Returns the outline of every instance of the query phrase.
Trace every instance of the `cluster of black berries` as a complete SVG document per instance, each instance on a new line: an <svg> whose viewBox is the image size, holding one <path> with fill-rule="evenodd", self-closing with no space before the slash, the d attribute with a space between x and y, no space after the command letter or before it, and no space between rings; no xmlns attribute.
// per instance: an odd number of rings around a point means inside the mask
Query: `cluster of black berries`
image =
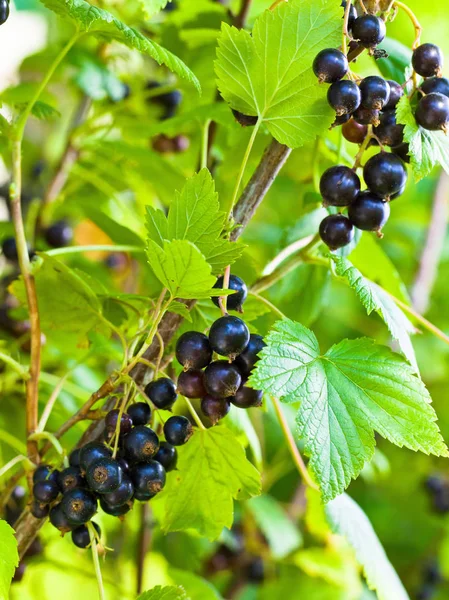
<svg viewBox="0 0 449 600"><path fill-rule="evenodd" d="M49 516L51 524L64 534L71 531L74 544L85 549L90 543L89 531L86 525L96 513L98 500L103 511L112 516L121 517L131 510L134 500L145 502L154 497L165 485L167 472L176 468L177 456L175 445L184 444L192 434L193 429L189 421L183 417L172 416L165 424L164 433L167 441L160 441L155 432L148 426L151 416L151 409L147 403L139 402L129 406L127 412L121 414L118 409L111 410L105 418L105 439L112 447L118 434L118 456L114 459L109 445L99 442L91 442L71 453L69 460L70 466L60 471L43 464L35 470L33 477L33 496L31 512L35 517L41 519ZM97 525L93 524L100 538L100 531Z"/></svg>
<svg viewBox="0 0 449 600"><path fill-rule="evenodd" d="M445 514L449 513L449 481L437 474L428 477L425 483L426 490L428 491L431 501L433 510L439 514Z"/></svg>
<svg viewBox="0 0 449 600"><path fill-rule="evenodd" d="M442 77L442 73L444 58L440 48L433 44L427 43L420 46L413 52L412 63L415 72L425 78L419 89L420 96L415 113L415 117L418 124L425 129L433 131L441 130L448 134L449 130L449 80Z"/></svg>
<svg viewBox="0 0 449 600"><path fill-rule="evenodd" d="M73 238L73 231L71 226L66 220L60 220L51 225L43 231L43 235L48 246L54 248L58 248L66 246L70 244ZM14 262L18 262L18 255L16 239L13 237L8 237L3 240L2 245L2 252L5 258L9 261ZM29 256L30 260L34 257L35 253L34 249L28 247Z"/></svg>
<svg viewBox="0 0 449 600"><path fill-rule="evenodd" d="M9 0L0 0L0 25L5 23L7 20L9 16L10 12Z"/></svg>
<svg viewBox="0 0 449 600"><path fill-rule="evenodd" d="M158 152L164 154L185 152L190 146L190 141L188 137L181 134L171 137L164 134L161 134L152 139L151 144L153 149ZM150 102L161 107L162 111L160 118L164 120L174 117L182 101L182 93L178 90L174 90L157 95L154 97L150 98ZM146 90L152 90L160 88L161 84L156 81L149 81L146 86ZM171 11L176 8L176 4L172 2L165 8L171 7Z"/></svg>

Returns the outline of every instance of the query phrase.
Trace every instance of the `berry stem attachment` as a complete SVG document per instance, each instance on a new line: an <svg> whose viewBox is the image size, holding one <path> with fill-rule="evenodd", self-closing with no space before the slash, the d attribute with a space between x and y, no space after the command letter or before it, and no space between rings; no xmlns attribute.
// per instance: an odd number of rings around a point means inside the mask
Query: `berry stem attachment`
<svg viewBox="0 0 449 600"><path fill-rule="evenodd" d="M183 397L186 403L190 413L198 427L203 430L207 430L206 429L194 408L191 402L187 397Z"/></svg>
<svg viewBox="0 0 449 600"><path fill-rule="evenodd" d="M220 296L218 301L222 316L226 316L227 314L227 297L225 294L224 296ZM223 284L222 289L229 289L230 271L231 268L229 264L225 269L223 279Z"/></svg>
<svg viewBox="0 0 449 600"><path fill-rule="evenodd" d="M404 11L409 17L412 22L415 29L415 40L411 49L415 50L420 44L421 39L421 35L423 30L421 25L413 11L404 3L398 0L395 0L393 3L392 8L396 7Z"/></svg>
<svg viewBox="0 0 449 600"><path fill-rule="evenodd" d="M95 529L91 522L88 522L86 525L88 529L91 545L92 555L96 577L98 586L99 598L101 600L105 600L105 593L104 589L102 576L99 559L97 544L97 534Z"/></svg>
<svg viewBox="0 0 449 600"><path fill-rule="evenodd" d="M361 146L359 151L356 156L353 168L354 171L361 167L361 164L363 156L368 147L370 142L373 138L373 126L369 124L367 134L362 145Z"/></svg>

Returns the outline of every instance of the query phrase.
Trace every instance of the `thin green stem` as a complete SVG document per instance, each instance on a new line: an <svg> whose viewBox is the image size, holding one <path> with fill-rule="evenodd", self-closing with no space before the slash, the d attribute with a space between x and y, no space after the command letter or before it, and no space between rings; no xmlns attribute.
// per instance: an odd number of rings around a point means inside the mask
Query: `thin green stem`
<svg viewBox="0 0 449 600"><path fill-rule="evenodd" d="M343 27L342 34L342 53L346 56L348 52L347 41L349 35L349 31L348 27L350 11L352 6L352 0L347 0L344 15Z"/></svg>
<svg viewBox="0 0 449 600"><path fill-rule="evenodd" d="M18 455L12 459L5 465L0 469L0 478L4 476L9 470L19 463L24 462L26 466L26 468L30 469L34 469L36 465L29 460L27 456L23 455Z"/></svg>
<svg viewBox="0 0 449 600"><path fill-rule="evenodd" d="M90 538L93 561L98 587L99 600L105 600L105 594L102 575L100 565L97 544L97 534L95 528L90 521L87 525L89 533Z"/></svg>
<svg viewBox="0 0 449 600"><path fill-rule="evenodd" d="M270 308L270 310L277 314L281 319L285 319L286 315L281 311L272 303L266 298L257 293L254 292L250 290L249 294L256 298Z"/></svg>
<svg viewBox="0 0 449 600"><path fill-rule="evenodd" d="M24 367L10 356L0 352L0 361L2 361L10 366L25 380L29 379L28 368Z"/></svg>
<svg viewBox="0 0 449 600"><path fill-rule="evenodd" d="M55 256L75 253L104 251L111 252L121 252L144 253L145 249L142 247L130 245L88 245L84 246L71 246L53 249L44 252L49 256Z"/></svg>
<svg viewBox="0 0 449 600"><path fill-rule="evenodd" d="M202 135L201 158L201 169L207 168L208 164L208 155L209 135L209 131L211 120L209 119L204 123Z"/></svg>
<svg viewBox="0 0 449 600"><path fill-rule="evenodd" d="M6 444L21 454L26 454L26 445L11 434L3 429L0 429L0 441Z"/></svg>
<svg viewBox="0 0 449 600"><path fill-rule="evenodd" d="M64 383L71 373L71 369L62 377L53 390L47 402L41 417L39 421L36 433L40 433L44 431L47 423L60 392L64 386Z"/></svg>
<svg viewBox="0 0 449 600"><path fill-rule="evenodd" d="M422 27L413 11L405 4L397 0L395 0L393 5L402 10L408 15L415 29L415 40L412 49L416 49L420 45L420 41L422 32Z"/></svg>
<svg viewBox="0 0 449 600"><path fill-rule="evenodd" d="M320 193L320 172L319 168L320 160L320 146L321 140L320 136L317 136L314 147L312 168L314 188L316 193Z"/></svg>
<svg viewBox="0 0 449 600"><path fill-rule="evenodd" d="M43 432L34 433L29 437L34 441L36 441L44 439L49 441L53 446L62 459L65 467L68 467L69 465L68 459L64 450L58 439L52 434L48 432L43 431Z"/></svg>
<svg viewBox="0 0 449 600"><path fill-rule="evenodd" d="M190 413L195 421L195 422L200 429L205 430L206 428L201 421L191 402L188 398L184 397L184 399L186 403Z"/></svg>

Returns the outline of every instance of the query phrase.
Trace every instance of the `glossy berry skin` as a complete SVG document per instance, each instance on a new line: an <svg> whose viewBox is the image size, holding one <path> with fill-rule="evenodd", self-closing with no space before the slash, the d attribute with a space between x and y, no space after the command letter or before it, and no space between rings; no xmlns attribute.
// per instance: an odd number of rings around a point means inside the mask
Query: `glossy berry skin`
<svg viewBox="0 0 449 600"><path fill-rule="evenodd" d="M420 75L427 78L440 75L444 64L444 57L440 48L432 43L425 43L418 47L414 52L412 58L412 64L415 71Z"/></svg>
<svg viewBox="0 0 449 600"><path fill-rule="evenodd" d="M263 339L263 337L257 334L251 334L248 344L242 353L235 359L234 364L244 377L248 377L259 359L259 354L266 345Z"/></svg>
<svg viewBox="0 0 449 600"><path fill-rule="evenodd" d="M201 402L201 410L204 415L209 418L213 425L214 425L228 414L230 410L230 403L228 399L221 399L215 398L211 396L205 396Z"/></svg>
<svg viewBox="0 0 449 600"><path fill-rule="evenodd" d="M108 432L115 434L120 414L120 409L113 409L106 415L105 420L105 426ZM122 413L120 420L119 434L124 435L130 432L134 423L128 413Z"/></svg>
<svg viewBox="0 0 449 600"><path fill-rule="evenodd" d="M227 398L235 395L242 382L241 374L236 366L224 360L212 362L206 369L204 376L205 387L208 394L216 398Z"/></svg>
<svg viewBox="0 0 449 600"><path fill-rule="evenodd" d="M248 294L248 290L244 281L237 276L230 274L228 289L236 291L227 297L227 309L242 312L242 306L246 299ZM224 276L220 276L214 286L214 289L223 289ZM219 302L218 297L212 297L213 303L219 308Z"/></svg>
<svg viewBox="0 0 449 600"><path fill-rule="evenodd" d="M216 320L212 325L209 334L209 340L212 348L218 355L234 358L244 350L248 343L250 338L249 329L242 319L234 316L225 316Z"/></svg>
<svg viewBox="0 0 449 600"><path fill-rule="evenodd" d="M336 116L336 117L333 123L330 128L331 129L343 125L349 121L352 115L346 114L340 116Z"/></svg>
<svg viewBox="0 0 449 600"><path fill-rule="evenodd" d="M103 444L95 442L90 442L81 448L80 453L80 465L81 469L85 471L91 463L96 461L102 458L109 458L113 452Z"/></svg>
<svg viewBox="0 0 449 600"><path fill-rule="evenodd" d="M335 111L337 116L340 116L353 113L360 105L361 101L361 93L357 84L348 80L342 80L334 83L328 88L327 99L329 104Z"/></svg>
<svg viewBox="0 0 449 600"><path fill-rule="evenodd" d="M363 125L378 125L380 122L380 111L378 110L368 109L362 106L353 113L352 117L358 124Z"/></svg>
<svg viewBox="0 0 449 600"><path fill-rule="evenodd" d="M100 498L100 505L102 510L107 514L116 517L121 517L130 511L131 507L130 503L126 503L120 506L112 506L107 503L102 495Z"/></svg>
<svg viewBox="0 0 449 600"><path fill-rule="evenodd" d="M360 88L362 98L361 102L364 108L372 110L381 110L388 103L390 96L390 88L388 82L381 77L375 76L366 77L361 83Z"/></svg>
<svg viewBox="0 0 449 600"><path fill-rule="evenodd" d="M259 117L255 116L246 115L236 110L232 109L232 112L236 120L242 127L246 127L253 126L257 123Z"/></svg>
<svg viewBox="0 0 449 600"><path fill-rule="evenodd" d="M439 93L445 96L449 97L449 79L441 77L433 77L425 80L421 85L420 89L424 94Z"/></svg>
<svg viewBox="0 0 449 600"><path fill-rule="evenodd" d="M176 448L167 442L165 441L160 442L160 447L154 458L154 460L160 463L164 468L167 473L175 469L177 464L177 452Z"/></svg>
<svg viewBox="0 0 449 600"><path fill-rule="evenodd" d="M263 391L253 389L243 385L238 390L234 397L230 398L231 403L235 406L239 408L245 409L253 407L259 407L262 405L263 397Z"/></svg>
<svg viewBox="0 0 449 600"><path fill-rule="evenodd" d="M48 480L58 484L60 472L48 465L41 465L37 467L33 474L33 483L38 483L36 482Z"/></svg>
<svg viewBox="0 0 449 600"><path fill-rule="evenodd" d="M106 493L115 491L120 486L123 477L123 473L121 468L117 461L111 458L103 458L90 464L86 473L86 479L90 489L97 493Z"/></svg>
<svg viewBox="0 0 449 600"><path fill-rule="evenodd" d="M81 525L72 531L72 541L77 548L85 549L89 547L91 542L90 537L89 531L86 525ZM92 522L92 524L97 532L98 538L101 536L101 532L100 528L96 523Z"/></svg>
<svg viewBox="0 0 449 600"><path fill-rule="evenodd" d="M189 420L183 416L171 416L166 422L163 429L166 441L173 446L180 446L185 444L193 434L193 427Z"/></svg>
<svg viewBox="0 0 449 600"><path fill-rule="evenodd" d="M357 18L352 25L352 34L353 38L366 48L371 48L376 46L382 42L386 35L386 26L383 20L373 15L364 15Z"/></svg>
<svg viewBox="0 0 449 600"><path fill-rule="evenodd" d="M33 500L31 504L30 511L33 516L38 519L43 519L47 517L50 511L50 508L48 504L43 504L36 500Z"/></svg>
<svg viewBox="0 0 449 600"><path fill-rule="evenodd" d="M189 371L185 371L180 374L178 379L177 386L178 392L182 395L188 398L200 398L206 395L206 392L204 384L204 375L202 370L190 370Z"/></svg>
<svg viewBox="0 0 449 600"><path fill-rule="evenodd" d="M145 425L149 423L151 418L151 409L146 402L139 402L128 406L127 412L131 419L134 426Z"/></svg>
<svg viewBox="0 0 449 600"><path fill-rule="evenodd" d="M320 192L323 198L323 202L324 206L348 206L357 196L361 188L360 180L356 173L348 167L344 166L335 166L326 170L322 176L320 182Z"/></svg>
<svg viewBox="0 0 449 600"><path fill-rule="evenodd" d="M43 504L48 504L54 501L58 497L59 493L59 489L58 484L49 480L45 480L36 482L33 487L33 495L35 499L39 502Z"/></svg>
<svg viewBox="0 0 449 600"><path fill-rule="evenodd" d="M151 382L145 387L145 392L146 394L157 408L162 409L170 410L177 399L176 386L170 378L163 377Z"/></svg>
<svg viewBox="0 0 449 600"><path fill-rule="evenodd" d="M205 367L211 362L212 356L212 349L208 337L200 332L192 331L181 335L176 344L176 357L179 363L187 369L201 369Z"/></svg>
<svg viewBox="0 0 449 600"><path fill-rule="evenodd" d="M415 117L418 124L426 130L435 131L441 130L446 131L449 129L449 99L448 97L438 93L432 93L420 99L415 113Z"/></svg>
<svg viewBox="0 0 449 600"><path fill-rule="evenodd" d="M106 493L102 496L109 506L113 507L120 506L128 502L132 499L134 492L134 487L130 478L128 475L123 475L122 480L119 486L116 490Z"/></svg>
<svg viewBox="0 0 449 600"><path fill-rule="evenodd" d="M80 488L76 488L64 494L60 504L63 513L71 525L79 525L87 523L95 515L97 508L97 501L94 495L90 491Z"/></svg>
<svg viewBox="0 0 449 600"><path fill-rule="evenodd" d="M86 481L82 475L79 467L74 467L70 466L62 471L59 476L58 480L60 488L63 494L68 491L77 487L86 487Z"/></svg>
<svg viewBox="0 0 449 600"><path fill-rule="evenodd" d="M374 128L374 133L382 144L390 147L397 146L403 143L404 125L398 124L396 120L396 112L394 109L385 111L380 115L380 125Z"/></svg>
<svg viewBox="0 0 449 600"><path fill-rule="evenodd" d="M355 234L353 224L343 215L337 214L335 215L330 215L321 222L319 229L319 233L322 240L331 250L336 250L349 244L353 239Z"/></svg>
<svg viewBox="0 0 449 600"><path fill-rule="evenodd" d="M347 58L342 52L336 49L331 48L329 49L325 49L318 53L313 62L313 70L320 83L334 83L342 79L347 73L349 69L349 66Z"/></svg>
<svg viewBox="0 0 449 600"><path fill-rule="evenodd" d="M354 119L350 119L347 123L343 125L342 130L343 135L346 140L352 143L358 144L362 144L367 134L368 130L367 126L357 123Z"/></svg>
<svg viewBox="0 0 449 600"><path fill-rule="evenodd" d="M388 198L399 191L405 186L407 179L407 173L403 163L398 157L393 154L382 152L369 159L364 168L364 180L370 191L383 199Z"/></svg>
<svg viewBox="0 0 449 600"><path fill-rule="evenodd" d="M80 454L81 450L82 449L78 448L74 450L73 450L69 456L69 462L70 466L75 467L81 466L80 465Z"/></svg>
<svg viewBox="0 0 449 600"><path fill-rule="evenodd" d="M384 105L384 110L391 110L395 108L400 100L404 94L404 90L400 84L392 80L388 80L387 82L389 86L390 90L390 94L388 102Z"/></svg>
<svg viewBox="0 0 449 600"><path fill-rule="evenodd" d="M159 449L159 439L155 432L150 428L143 426L136 426L124 439L124 448L126 458L133 462L145 462L151 460Z"/></svg>
<svg viewBox="0 0 449 600"><path fill-rule="evenodd" d="M64 247L70 244L73 238L73 231L71 225L66 221L62 220L52 224L52 225L45 230L45 239L48 245L54 248Z"/></svg>
<svg viewBox="0 0 449 600"><path fill-rule="evenodd" d="M60 503L52 507L49 514L49 519L52 525L62 533L67 533L73 529L73 525L68 519L62 509L61 503Z"/></svg>
<svg viewBox="0 0 449 600"><path fill-rule="evenodd" d="M359 229L366 231L380 231L387 221L390 215L390 207L389 203L384 201L369 191L365 191L360 193L356 201L349 207L348 214L350 221Z"/></svg>
<svg viewBox="0 0 449 600"><path fill-rule="evenodd" d="M0 25L5 23L7 21L10 12L9 3L7 0L0 0Z"/></svg>
<svg viewBox="0 0 449 600"><path fill-rule="evenodd" d="M166 480L166 475L165 470L161 463L154 460L149 462L135 465L131 470L130 474L134 487L134 496L137 500L144 501L151 499L164 488Z"/></svg>

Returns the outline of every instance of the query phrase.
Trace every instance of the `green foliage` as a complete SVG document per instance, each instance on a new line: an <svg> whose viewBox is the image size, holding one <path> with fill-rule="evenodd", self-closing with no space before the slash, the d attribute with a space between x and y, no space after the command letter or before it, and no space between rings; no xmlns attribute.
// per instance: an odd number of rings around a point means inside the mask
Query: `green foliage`
<svg viewBox="0 0 449 600"><path fill-rule="evenodd" d="M163 9L172 0L138 0L147 19L156 13Z"/></svg>
<svg viewBox="0 0 449 600"><path fill-rule="evenodd" d="M188 600L188 596L183 588L179 586L157 586L150 590L145 592L139 596L137 600Z"/></svg>
<svg viewBox="0 0 449 600"><path fill-rule="evenodd" d="M0 600L8 600L11 581L14 574L15 569L18 565L19 559L17 548L17 542L14 536L14 530L4 521L0 519Z"/></svg>

